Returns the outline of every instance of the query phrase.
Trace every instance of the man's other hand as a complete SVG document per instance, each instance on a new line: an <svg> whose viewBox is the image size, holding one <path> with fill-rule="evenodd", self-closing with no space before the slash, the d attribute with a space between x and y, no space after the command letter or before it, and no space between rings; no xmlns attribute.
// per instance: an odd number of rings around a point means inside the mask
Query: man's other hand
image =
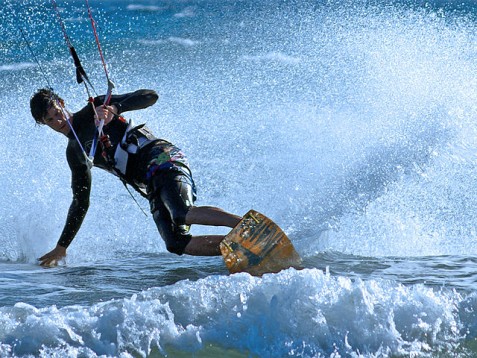
<svg viewBox="0 0 477 358"><path fill-rule="evenodd" d="M53 267L57 266L59 261L60 261L66 257L66 248L63 247L59 245L57 245L54 249L41 257L38 260L41 266L46 267Z"/></svg>

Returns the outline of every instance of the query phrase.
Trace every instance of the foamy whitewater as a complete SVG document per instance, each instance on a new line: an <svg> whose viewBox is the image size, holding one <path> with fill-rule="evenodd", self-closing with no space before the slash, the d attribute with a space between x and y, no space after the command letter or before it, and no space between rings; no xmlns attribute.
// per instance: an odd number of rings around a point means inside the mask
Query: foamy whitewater
<svg viewBox="0 0 477 358"><path fill-rule="evenodd" d="M44 127L36 126L30 114L29 99L36 89L50 85L66 100L67 107L74 112L86 104L87 93L75 80L74 67L50 1L26 0L1 1L0 70L0 168L0 357L477 357L477 66L476 9L473 1L372 1L180 0L108 1L90 0L106 62L117 94L144 88L155 89L161 97L153 107L125 114L136 122L145 122L157 135L175 143L188 154L198 189L198 205L213 205L241 215L251 208L265 213L282 227L303 257L305 269L253 277L247 274L229 275L221 258L178 257L167 252L150 215L146 218L120 182L108 174L94 168L90 210L79 233L68 250L67 262L56 268L42 269L35 260L54 247L62 230L71 198L70 174L65 157L66 138ZM106 92L106 82L84 0L57 1L69 35L98 94ZM194 234L228 232L223 228L196 227L192 228ZM146 212L149 203L134 195ZM41 71L27 45L27 40L42 67Z"/></svg>

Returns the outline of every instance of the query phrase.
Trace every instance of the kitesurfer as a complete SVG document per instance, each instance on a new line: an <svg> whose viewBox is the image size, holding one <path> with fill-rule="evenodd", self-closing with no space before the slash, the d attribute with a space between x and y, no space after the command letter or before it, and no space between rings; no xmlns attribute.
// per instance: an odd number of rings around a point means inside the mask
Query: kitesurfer
<svg viewBox="0 0 477 358"><path fill-rule="evenodd" d="M180 255L184 254L205 256L220 255L219 243L224 239L222 235L191 236L188 226L195 224L235 227L242 218L216 207L206 206L195 206L195 186L186 156L178 147L163 139L157 138L145 125L135 126L120 115L124 112L146 108L154 104L159 97L154 90L141 90L121 95L113 95L108 105L104 104L104 96L97 96L87 105L76 113L71 113L65 108L64 101L51 88L44 88L37 91L30 100L31 113L36 123L47 126L69 138L65 155L72 174L71 184L73 197L62 233L55 248L38 259L42 266L54 266L66 256L67 249L80 228L89 206L91 185L91 169L93 165L114 174L149 200L151 213L168 251ZM104 124L98 143L98 149L92 158L87 155L94 144L93 137L98 134L97 127L100 120Z"/></svg>

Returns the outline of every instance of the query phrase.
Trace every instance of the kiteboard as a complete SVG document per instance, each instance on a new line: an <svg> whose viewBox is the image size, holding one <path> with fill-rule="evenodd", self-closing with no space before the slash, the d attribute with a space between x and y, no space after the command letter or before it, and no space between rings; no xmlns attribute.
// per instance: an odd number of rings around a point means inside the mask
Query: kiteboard
<svg viewBox="0 0 477 358"><path fill-rule="evenodd" d="M242 219L236 227L231 230L220 244L220 250L226 265L230 273L246 272L255 276L260 276L266 273L276 273L284 269L292 267L297 268L301 268L301 258L288 238L278 225L264 215L254 210L250 210Z"/></svg>

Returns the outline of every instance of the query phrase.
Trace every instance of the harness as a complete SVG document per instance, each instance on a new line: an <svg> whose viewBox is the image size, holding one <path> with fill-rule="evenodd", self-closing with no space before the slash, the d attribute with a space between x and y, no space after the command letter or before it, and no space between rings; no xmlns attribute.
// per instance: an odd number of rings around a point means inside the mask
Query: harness
<svg viewBox="0 0 477 358"><path fill-rule="evenodd" d="M125 176L126 174L128 161L131 156L136 155L139 151L152 144L158 141L158 140L148 128L143 124L134 126L132 121L130 120L124 136L116 148L113 158L114 168Z"/></svg>
<svg viewBox="0 0 477 358"><path fill-rule="evenodd" d="M129 121L124 135L115 148L109 140L109 135L103 135L100 140L103 149L102 154L107 163L109 171L119 177L126 188L129 191L127 184L130 185L144 197L147 198L147 191L144 186L136 183L128 171L128 165L133 158L143 149L159 141L146 126L142 124L135 126L131 120Z"/></svg>

